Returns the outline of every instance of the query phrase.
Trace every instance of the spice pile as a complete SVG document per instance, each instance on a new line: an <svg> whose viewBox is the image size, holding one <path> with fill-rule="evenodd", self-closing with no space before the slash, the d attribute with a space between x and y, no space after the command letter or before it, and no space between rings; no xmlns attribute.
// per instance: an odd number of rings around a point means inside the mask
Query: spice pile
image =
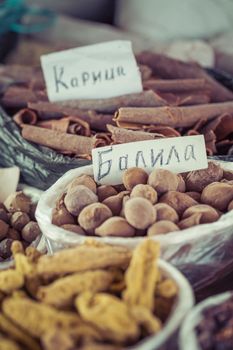
<svg viewBox="0 0 233 350"><path fill-rule="evenodd" d="M68 186L64 194L58 200L52 214L52 223L65 229L81 235L114 236L128 237L163 234L188 228L199 224L210 223L218 220L223 213L233 209L233 172L224 170L217 164L209 162L207 169L193 171L178 175L164 169L155 169L148 175L142 168L129 168L123 174L123 185L112 186L108 185L97 185L91 176L82 175L74 179Z"/></svg>
<svg viewBox="0 0 233 350"><path fill-rule="evenodd" d="M14 121L22 128L22 135L26 140L49 147L67 155L90 159L93 148L107 145L185 135L204 134L208 154L231 154L233 142L232 138L233 126L233 93L213 79L200 67L194 64L185 63L160 55L149 52L143 52L136 57L141 73L144 91L140 93L99 100L75 100L53 103L49 102L42 73L39 68L20 66L0 66L0 81L3 93L0 103L14 117Z"/></svg>
<svg viewBox="0 0 233 350"><path fill-rule="evenodd" d="M21 192L17 192L12 194L5 200L4 204L0 202L0 261L10 258L11 254L11 246L14 240L20 240L25 248L31 244L41 233L38 225L35 219L34 214L36 205L32 203L31 199Z"/></svg>
<svg viewBox="0 0 233 350"><path fill-rule="evenodd" d="M0 272L0 296L1 300L0 323L0 340L1 348L8 348L14 350L68 350L72 349L93 350L119 350L136 343L150 335L158 333L163 327L176 301L177 292L177 286L171 278L167 278L159 268L158 262L159 252L159 244L151 240L146 240L132 252L126 248L95 243L90 241L80 246L62 251L50 256L44 256L31 247L27 248L25 254L20 242L14 242L12 248L15 260L15 268Z"/></svg>
<svg viewBox="0 0 233 350"><path fill-rule="evenodd" d="M215 306L210 307L202 312L202 319L196 329L199 344L202 350L231 350L233 347L233 297L223 303Z"/></svg>

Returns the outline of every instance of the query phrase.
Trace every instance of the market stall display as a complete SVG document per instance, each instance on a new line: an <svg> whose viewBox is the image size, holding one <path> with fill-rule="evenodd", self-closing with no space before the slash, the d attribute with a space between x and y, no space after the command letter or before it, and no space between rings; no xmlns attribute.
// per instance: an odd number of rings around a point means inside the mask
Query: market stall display
<svg viewBox="0 0 233 350"><path fill-rule="evenodd" d="M21 244L15 242L12 248L15 260L15 268L0 272L1 309L0 318L1 346L9 346L13 349L38 349L51 350L55 348L65 350L73 348L86 349L130 349L134 343L134 349L158 348L164 346L177 329L185 314L192 307L193 301L192 292L188 283L180 273L168 264L159 259L159 244L151 240L146 240L132 252L127 248L102 244L96 244L92 241L87 241L84 245L65 250L52 256L44 256L33 248L27 248L25 254Z"/></svg>

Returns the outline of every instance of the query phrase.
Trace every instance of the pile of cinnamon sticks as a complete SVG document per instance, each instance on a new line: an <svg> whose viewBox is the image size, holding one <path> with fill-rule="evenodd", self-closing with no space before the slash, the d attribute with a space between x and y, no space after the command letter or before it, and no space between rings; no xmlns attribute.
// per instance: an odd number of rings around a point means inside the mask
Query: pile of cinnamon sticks
<svg viewBox="0 0 233 350"><path fill-rule="evenodd" d="M106 145L185 135L204 134L208 154L233 154L233 93L209 76L202 68L195 64L184 63L161 55L148 52L143 52L136 57L143 81L144 92L100 100L96 99L88 100L75 100L53 103L49 102L41 69L36 67L0 65L0 84L2 95L0 103L9 113L22 130L22 137L31 142L49 147L67 155L90 159L92 149Z"/></svg>

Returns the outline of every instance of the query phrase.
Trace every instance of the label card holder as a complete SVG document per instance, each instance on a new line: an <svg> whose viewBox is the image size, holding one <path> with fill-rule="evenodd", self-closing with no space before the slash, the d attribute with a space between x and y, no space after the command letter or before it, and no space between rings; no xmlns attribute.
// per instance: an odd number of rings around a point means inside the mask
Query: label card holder
<svg viewBox="0 0 233 350"><path fill-rule="evenodd" d="M170 170L176 173L180 173L195 170L204 169L208 167L205 143L203 135L188 136L136 142L109 146L93 149L92 156L94 175L95 182L102 184L116 185L122 183L122 175L125 170L132 167L140 167L149 173L155 168L161 168Z"/></svg>

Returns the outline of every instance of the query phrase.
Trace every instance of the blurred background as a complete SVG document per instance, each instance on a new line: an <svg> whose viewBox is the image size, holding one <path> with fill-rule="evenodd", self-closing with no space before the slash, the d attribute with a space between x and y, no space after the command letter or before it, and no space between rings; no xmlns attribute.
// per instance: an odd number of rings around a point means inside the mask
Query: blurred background
<svg viewBox="0 0 233 350"><path fill-rule="evenodd" d="M1 36L0 59L11 63L38 64L41 54L58 50L105 41L120 39L128 39L132 41L135 53L147 49L158 52L162 52L172 57L187 61L196 61L206 67L216 67L233 74L233 0L140 0L12 0L0 1L0 13L1 19L0 32Z"/></svg>

